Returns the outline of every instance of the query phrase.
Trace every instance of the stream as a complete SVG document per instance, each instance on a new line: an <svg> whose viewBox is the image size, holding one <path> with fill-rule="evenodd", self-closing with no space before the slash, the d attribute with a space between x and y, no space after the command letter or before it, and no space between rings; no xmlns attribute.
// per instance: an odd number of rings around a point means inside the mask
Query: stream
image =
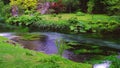
<svg viewBox="0 0 120 68"><path fill-rule="evenodd" d="M17 36L13 33L9 33L10 32L6 33L0 33L0 36L8 37L7 38L19 43L20 44L25 48L32 50L43 52L47 54L55 54L59 51L58 50L56 46L55 41L58 40L56 41L65 40L67 42L74 42L81 43L85 44L84 43L97 45L102 47L111 48L115 49L119 51L120 49L120 44L118 43L106 40L91 38L84 37L82 34L80 35L64 34L55 32L37 32L35 33L41 34L45 36L45 38L41 40L36 40L30 41L24 40L20 40L18 36ZM81 54L75 54L71 49L69 50L70 49L66 50L63 52L63 57L64 57L73 61L78 62L83 62L91 57L91 54L83 54L79 55ZM105 66L105 64L108 66L110 66L110 65L107 61L106 63L105 62L103 63L104 65ZM100 68L96 66L97 65L95 63L94 68ZM104 68L109 68L107 67L103 67ZM98 65L99 67L99 64Z"/></svg>

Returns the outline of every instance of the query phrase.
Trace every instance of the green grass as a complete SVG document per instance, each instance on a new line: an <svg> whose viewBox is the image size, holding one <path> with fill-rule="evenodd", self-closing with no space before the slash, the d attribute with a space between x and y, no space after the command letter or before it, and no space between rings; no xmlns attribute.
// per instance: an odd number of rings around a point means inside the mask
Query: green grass
<svg viewBox="0 0 120 68"><path fill-rule="evenodd" d="M92 68L90 64L78 63L76 63L61 57L56 55L49 55L49 56L45 54L38 52L33 51L31 50L25 49L21 47L17 44L16 46L13 46L13 44L6 43L5 41L9 40L3 37L0 37L0 68Z"/></svg>
<svg viewBox="0 0 120 68"><path fill-rule="evenodd" d="M32 33L22 33L24 34L19 34L21 35L17 34L22 38L19 39L26 40L32 40L30 41L35 40L41 40L46 38L46 36L38 34Z"/></svg>
<svg viewBox="0 0 120 68"><path fill-rule="evenodd" d="M110 17L106 15L102 15L96 14L97 15L93 14L95 15L87 14L83 15L85 16L78 16L75 14L60 14L54 17L51 16L53 15L43 15L44 19L49 20L53 20L51 21L55 20L54 21L67 20L73 17L75 17L79 19L77 20L86 21L91 21L92 19L93 23L95 21L96 23L96 20L105 22L108 21L109 21ZM61 18L57 17L60 16L61 16Z"/></svg>

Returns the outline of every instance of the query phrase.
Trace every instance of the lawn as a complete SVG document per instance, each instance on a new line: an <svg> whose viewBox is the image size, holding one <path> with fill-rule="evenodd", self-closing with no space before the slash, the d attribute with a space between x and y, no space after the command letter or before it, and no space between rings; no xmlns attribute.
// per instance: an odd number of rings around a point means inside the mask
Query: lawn
<svg viewBox="0 0 120 68"><path fill-rule="evenodd" d="M106 22L110 20L111 19L110 16L98 14L93 14L95 15L90 14L78 15L74 13L75 14L72 13L70 14L52 14L54 15L51 14L47 15L43 15L44 19L49 20L56 21L65 20L65 21L73 17L75 17L79 20L88 22L89 21L93 21L94 22L99 21Z"/></svg>

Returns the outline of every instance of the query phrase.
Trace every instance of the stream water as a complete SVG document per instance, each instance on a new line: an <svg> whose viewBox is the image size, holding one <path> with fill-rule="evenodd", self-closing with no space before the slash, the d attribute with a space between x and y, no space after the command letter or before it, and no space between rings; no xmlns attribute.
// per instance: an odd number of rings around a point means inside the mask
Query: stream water
<svg viewBox="0 0 120 68"><path fill-rule="evenodd" d="M3 36L8 38L14 41L19 43L25 48L31 49L32 50L39 51L43 52L47 54L55 54L59 51L58 50L56 46L55 41L58 40L58 41L62 39L66 41L67 42L73 42L82 43L93 44L104 47L112 48L118 50L120 50L120 44L118 43L105 40L99 39L89 38L85 37L82 35L77 35L65 34L54 32L36 32L45 36L45 38L41 40L35 40L33 41L21 40L17 37L19 36L17 36L13 33L0 33L0 36ZM81 55L73 53L73 51L69 50L65 50L63 54L64 57L73 61L78 62L82 62L92 56L90 55L92 54L81 54ZM106 63L106 65L110 66L109 65L109 64ZM99 67L95 67L93 68L97 68ZM105 64L104 62L103 64Z"/></svg>

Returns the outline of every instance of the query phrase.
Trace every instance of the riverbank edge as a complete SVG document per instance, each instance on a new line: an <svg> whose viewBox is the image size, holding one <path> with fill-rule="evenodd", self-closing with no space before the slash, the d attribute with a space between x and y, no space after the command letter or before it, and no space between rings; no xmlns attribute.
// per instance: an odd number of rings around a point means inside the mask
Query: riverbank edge
<svg viewBox="0 0 120 68"><path fill-rule="evenodd" d="M0 41L1 39L0 44L0 56L1 54L0 59L0 67L4 68L8 67L6 68L17 68L15 67L23 68L27 68L42 67L53 68L57 67L62 68L74 68L72 67L77 68L91 68L93 67L89 64L79 63L73 62L71 61L56 55L49 55L49 56L40 52L36 52L31 50L25 49L19 46L19 44L12 44L5 41L9 40L5 38L0 36Z"/></svg>

